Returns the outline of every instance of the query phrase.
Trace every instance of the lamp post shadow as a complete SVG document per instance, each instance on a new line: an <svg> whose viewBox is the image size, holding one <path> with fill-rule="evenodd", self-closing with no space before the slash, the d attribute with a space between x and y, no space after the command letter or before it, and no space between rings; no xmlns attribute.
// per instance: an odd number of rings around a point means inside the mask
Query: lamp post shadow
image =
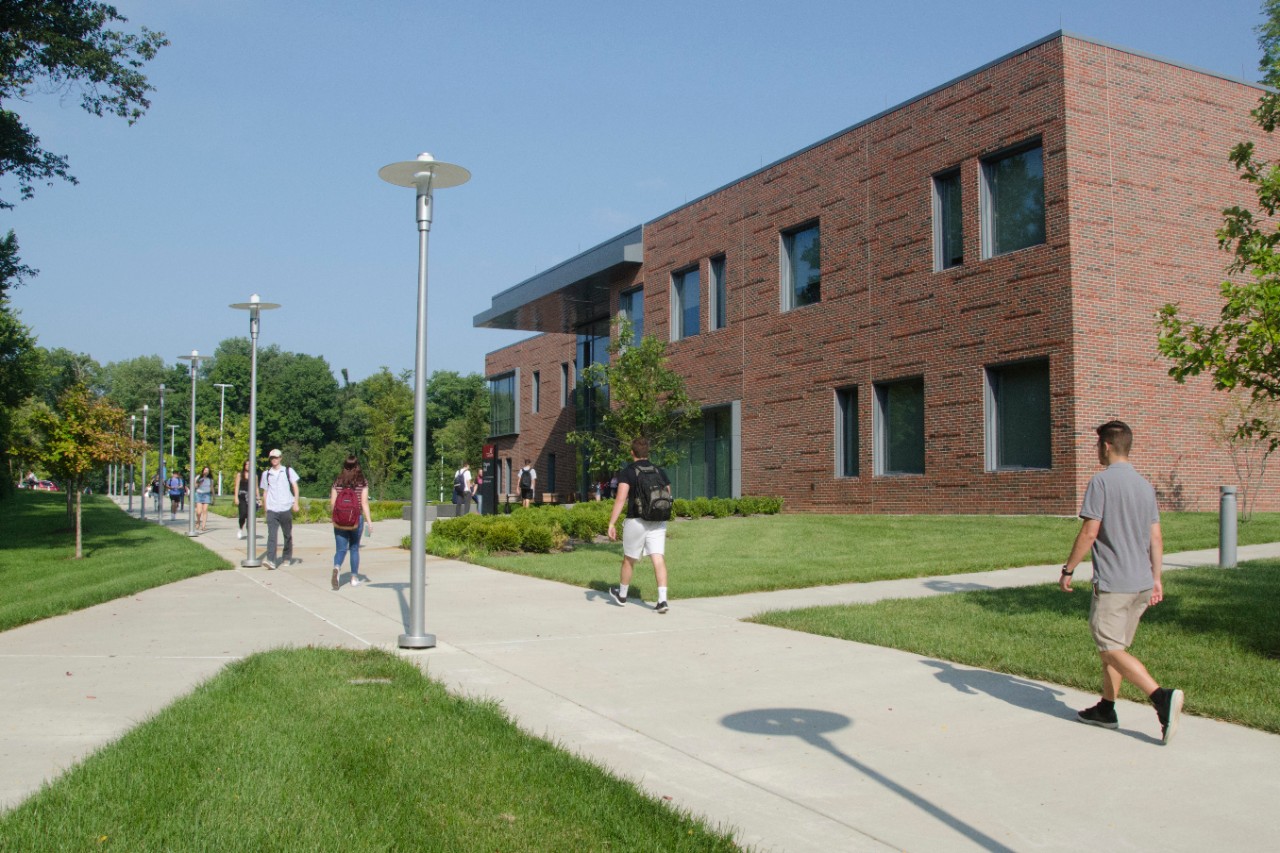
<svg viewBox="0 0 1280 853"><path fill-rule="evenodd" d="M408 597L412 585L408 582L382 582L366 584L369 589L390 589L396 593L401 615L402 626L408 631L410 627L411 617L411 603Z"/></svg>
<svg viewBox="0 0 1280 853"><path fill-rule="evenodd" d="M837 748L825 735L848 727L853 721L845 715L821 710L797 708L773 708L739 712L722 717L721 722L727 728L745 733L775 737L795 737L830 754L897 795L986 850L1013 852L1009 848L942 808Z"/></svg>

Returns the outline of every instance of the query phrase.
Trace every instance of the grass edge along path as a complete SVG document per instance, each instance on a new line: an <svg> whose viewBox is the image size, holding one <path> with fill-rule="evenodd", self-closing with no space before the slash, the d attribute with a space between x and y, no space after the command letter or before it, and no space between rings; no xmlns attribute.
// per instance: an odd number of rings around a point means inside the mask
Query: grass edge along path
<svg viewBox="0 0 1280 853"><path fill-rule="evenodd" d="M917 577L926 577L1064 562L1080 526L1079 518L1044 516L920 516L793 514L674 521L669 525L666 554L671 574L671 600ZM545 554L484 554L471 560L486 567L603 591L617 582L621 544L596 542L577 545L573 552ZM1171 512L1162 514L1166 553L1217 547L1217 514ZM1280 513L1257 513L1252 521L1239 525L1239 545L1280 541ZM636 572L637 596L653 593L650 562L641 559Z"/></svg>
<svg viewBox="0 0 1280 853"><path fill-rule="evenodd" d="M1089 585L1076 582L1073 595L1058 590L1055 577L1033 587L962 592L922 599L896 599L867 604L837 605L763 613L747 621L902 650L935 659L928 662L944 680L951 662L1094 692L1100 687L1100 663L1088 629ZM1274 604L1280 597L1280 559L1242 563L1238 569L1190 568L1164 574L1165 600L1145 613L1132 649L1162 685L1185 690L1187 712L1280 734L1280 619L1275 618ZM1148 700L1126 681L1122 697L1143 702Z"/></svg>
<svg viewBox="0 0 1280 853"><path fill-rule="evenodd" d="M736 851L734 839L587 761L519 729L496 703L453 696L411 663L384 651L306 648L259 653L239 661L46 787L0 819L0 849L11 850L602 850Z"/></svg>
<svg viewBox="0 0 1280 853"><path fill-rule="evenodd" d="M65 494L21 490L0 502L0 515L4 518L0 550L0 631L83 609L118 598L216 570L231 569L230 563L199 543L151 521L142 521L124 512L104 495L83 496L83 559L74 559L74 529L65 512Z"/></svg>

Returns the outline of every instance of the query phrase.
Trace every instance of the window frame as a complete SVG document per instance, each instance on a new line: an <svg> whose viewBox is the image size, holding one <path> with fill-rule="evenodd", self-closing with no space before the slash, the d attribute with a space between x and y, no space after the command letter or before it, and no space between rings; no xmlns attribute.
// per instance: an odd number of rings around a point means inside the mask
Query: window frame
<svg viewBox="0 0 1280 853"><path fill-rule="evenodd" d="M701 275L700 264L694 263L671 272L671 331L670 340L674 342L697 336L701 331ZM687 330L685 320L689 307L685 302L688 285L688 278L691 274L696 277L695 292L698 298L697 309L697 328L691 332Z"/></svg>
<svg viewBox="0 0 1280 853"><path fill-rule="evenodd" d="M934 253L934 271L939 272L964 266L963 193L961 171L959 165L937 173L931 177ZM948 257L948 224L950 220L949 214L953 214L958 219L959 259L951 262ZM948 193L943 192L943 182L953 186L957 199L953 211L948 204Z"/></svg>
<svg viewBox="0 0 1280 853"><path fill-rule="evenodd" d="M626 319L632 326L633 338L633 344L638 344L644 333L644 300L643 285L623 290L619 295L619 308L618 313ZM639 311L640 321L637 325L635 315L635 306L637 299L639 303Z"/></svg>
<svg viewBox="0 0 1280 853"><path fill-rule="evenodd" d="M540 410L540 371L534 370L531 377L531 412L537 414Z"/></svg>
<svg viewBox="0 0 1280 853"><path fill-rule="evenodd" d="M785 313L800 308L821 303L821 288L822 248L820 219L814 219L779 232L779 254L781 311ZM810 230L814 230L818 246L818 279L816 283L817 296L803 303L798 303L795 278L797 261L794 245L797 237Z"/></svg>
<svg viewBox="0 0 1280 853"><path fill-rule="evenodd" d="M986 365L983 369L984 429L985 471L990 472L1043 471L1053 470L1051 359L1048 355ZM1001 458L1002 432L1004 425L1000 414L1001 390L1001 372L1013 368L1027 368L1036 365L1043 365L1046 388L1046 420L1043 425L1046 444L1047 465L1033 465L1005 464Z"/></svg>
<svg viewBox="0 0 1280 853"><path fill-rule="evenodd" d="M840 479L856 479L861 476L860 463L861 444L860 439L859 387L855 384L835 389L834 397L835 411L835 478Z"/></svg>
<svg viewBox="0 0 1280 853"><path fill-rule="evenodd" d="M725 278L727 264L726 255L722 253L710 258L708 264L708 297L709 301L708 310L708 321L711 332L727 327L727 313L726 309L727 289Z"/></svg>
<svg viewBox="0 0 1280 853"><path fill-rule="evenodd" d="M981 236L981 254L984 261L1048 243L1047 212L1043 198L1045 185L1044 166L1044 143L1041 137L1037 136L1023 142L999 150L983 156L980 160L980 190L979 197ZM1040 153L1042 203L1041 208L1041 238L1039 242L1023 244L1014 248L1000 249L996 246L995 195L992 187L994 167L1005 160L1027 153L1037 149Z"/></svg>
<svg viewBox="0 0 1280 853"><path fill-rule="evenodd" d="M488 377L491 404L490 415L490 438L510 435L518 435L520 431L519 378L520 368L511 370ZM500 422L496 416L498 396L495 386L499 383L510 383L511 404L510 429L503 431L497 431L499 426L507 426L506 422Z"/></svg>
<svg viewBox="0 0 1280 853"><path fill-rule="evenodd" d="M924 376L914 376L874 383L873 457L874 475L880 477L899 477L922 476L927 472L926 398ZM893 461L890 457L891 441L889 420L893 417L890 408L890 392L893 387L918 386L920 398L920 470L910 470L891 466Z"/></svg>

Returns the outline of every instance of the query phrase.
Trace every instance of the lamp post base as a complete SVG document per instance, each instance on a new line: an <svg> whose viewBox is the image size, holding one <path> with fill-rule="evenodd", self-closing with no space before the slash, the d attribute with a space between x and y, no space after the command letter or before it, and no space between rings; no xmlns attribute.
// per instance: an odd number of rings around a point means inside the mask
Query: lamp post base
<svg viewBox="0 0 1280 853"><path fill-rule="evenodd" d="M250 568L257 568L263 565L262 561L259 559L252 559L254 560L245 559L240 562L241 567Z"/></svg>
<svg viewBox="0 0 1280 853"><path fill-rule="evenodd" d="M432 634L425 634L417 635L403 634L399 636L398 643L399 647L403 649L423 649L434 648L436 644L436 637Z"/></svg>

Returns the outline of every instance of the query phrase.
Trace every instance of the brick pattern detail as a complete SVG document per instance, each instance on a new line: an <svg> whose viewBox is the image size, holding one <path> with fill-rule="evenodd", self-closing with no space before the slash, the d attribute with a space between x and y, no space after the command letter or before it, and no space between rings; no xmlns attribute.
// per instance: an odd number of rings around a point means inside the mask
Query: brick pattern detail
<svg viewBox="0 0 1280 853"><path fill-rule="evenodd" d="M1155 350L1155 313L1166 302L1179 302L1197 319L1215 318L1227 257L1214 238L1225 207L1254 202L1225 157L1234 143L1253 138L1270 160L1280 152L1249 120L1259 89L1065 36L1028 49L645 225L644 268L612 293L643 281L646 332L666 337L670 328L670 275L698 263L705 292L709 257L726 257L728 327L710 332L704 292L701 334L669 345L670 364L685 376L692 396L708 406L742 401L742 492L783 495L792 511L1075 514L1096 462L1093 427L1110 418L1123 418L1135 428L1134 464L1155 483L1164 509L1215 510L1219 485L1237 483L1228 458L1208 437L1207 419L1223 401L1205 380L1176 385ZM1034 357L1050 362L1052 469L1043 471L985 471L984 367ZM979 194L982 157L1037 137L1043 145L1047 242L987 260L982 258ZM526 428L506 453L540 455L553 447L566 467L563 482L572 482L572 456L562 442L573 417L558 410L559 363L573 358L571 335L542 335L489 355L485 368L491 376L521 364L525 383L534 369L543 372L544 414L521 414ZM925 387L926 471L920 476L873 476L874 383L919 376ZM821 303L781 312L780 233L813 220L821 227ZM961 171L964 264L934 272L931 176L954 167ZM858 386L860 477L836 477L835 389ZM1272 476L1255 498L1257 508L1280 509L1278 481Z"/></svg>

